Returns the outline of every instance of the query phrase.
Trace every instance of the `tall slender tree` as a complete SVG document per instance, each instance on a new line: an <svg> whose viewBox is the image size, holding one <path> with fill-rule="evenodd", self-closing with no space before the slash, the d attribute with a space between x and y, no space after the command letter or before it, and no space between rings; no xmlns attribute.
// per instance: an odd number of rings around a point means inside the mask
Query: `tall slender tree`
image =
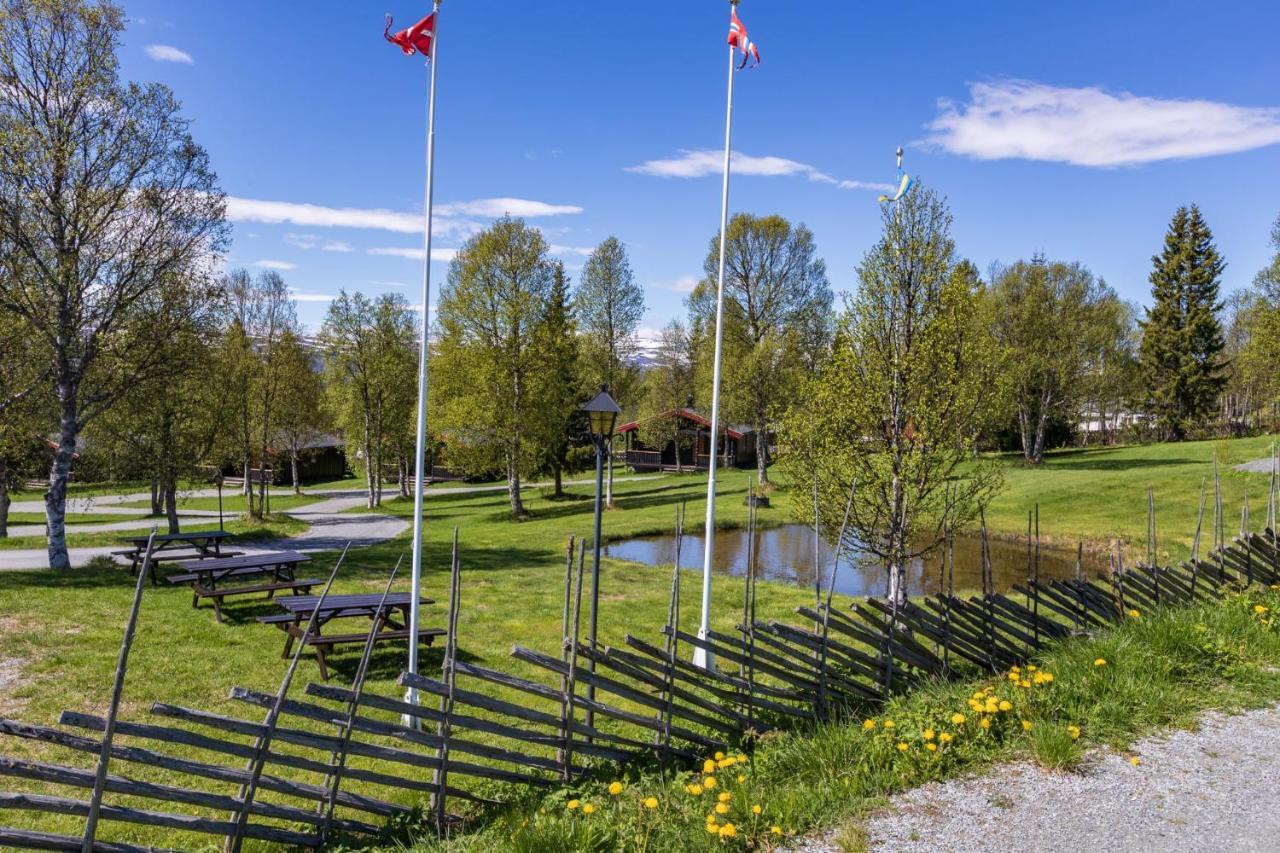
<svg viewBox="0 0 1280 853"><path fill-rule="evenodd" d="M541 441L545 457L543 465L552 474L555 498L564 497L563 474L568 464L569 453L575 438L575 424L582 420L579 412L580 382L579 350L570 284L562 262L553 262L552 283L535 344L538 350L538 357L544 366L537 376L540 387L537 395L545 403L539 407L542 436Z"/></svg>
<svg viewBox="0 0 1280 853"><path fill-rule="evenodd" d="M160 365L170 330L152 307L160 292L204 280L225 243L224 200L204 151L193 140L172 91L160 84L123 84L116 55L124 28L123 10L106 0L5 0L0 5L0 173L0 309L19 316L29 332L45 344L59 425L45 499L50 567L69 568L65 523L67 481L81 431Z"/></svg>
<svg viewBox="0 0 1280 853"><path fill-rule="evenodd" d="M1150 276L1153 301L1142 324L1141 360L1151 411L1165 437L1175 440L1184 440L1190 429L1214 411L1218 395L1226 383L1225 341L1218 313L1223 307L1219 294L1221 275L1226 265L1197 205L1178 208L1169 226L1161 253L1153 257L1154 268Z"/></svg>
<svg viewBox="0 0 1280 853"><path fill-rule="evenodd" d="M638 348L637 332L644 310L644 296L642 287L635 281L624 243L611 235L597 246L585 264L575 301L575 310L583 339L584 377L591 396L600 385L607 385L613 397L625 409L632 404L632 392L640 373L633 360ZM609 449L605 502L612 506L613 466L611 439Z"/></svg>
<svg viewBox="0 0 1280 853"><path fill-rule="evenodd" d="M725 313L722 365L722 407L728 416L751 422L755 434L757 475L761 484L769 483L769 432L773 421L792 403L805 375L812 372L829 346L832 297L824 262L818 258L812 232L802 224L794 226L783 217L736 214L730 222L726 244ZM690 297L690 308L699 327L713 329L720 243L718 233L711 241L704 265L705 278ZM706 347L703 352L712 356L715 347Z"/></svg>
<svg viewBox="0 0 1280 853"><path fill-rule="evenodd" d="M326 426L323 404L324 394L321 376L313 361L312 353L308 351L297 334L290 330L283 335L278 346L279 370L279 389L276 410L276 417L279 449L290 463L291 479L295 494L300 492L299 463L309 447Z"/></svg>
<svg viewBox="0 0 1280 853"><path fill-rule="evenodd" d="M672 320L662 330L654 357L654 363L645 374L638 414L640 439L651 447L663 448L669 442L675 445L675 461L677 472L683 468L682 453L693 445L693 438L680 428L680 420L661 417L666 412L692 406L696 400L696 385L690 338L687 328L677 320Z"/></svg>
<svg viewBox="0 0 1280 853"><path fill-rule="evenodd" d="M542 424L539 373L544 369L537 341L556 277L547 256L548 247L540 232L520 219L505 217L467 242L454 258L439 303L439 337L433 365L432 400L437 427L448 443L450 461L472 472L500 470L506 475L510 513L517 518L527 515L521 496L521 480L535 470L543 457L537 442Z"/></svg>
<svg viewBox="0 0 1280 853"><path fill-rule="evenodd" d="M949 525L966 523L996 490L1000 475L989 462L974 462L973 453L980 432L989 422L1000 395L998 349L992 340L977 273L971 264L958 261L950 234L951 216L944 202L921 183L882 216L883 235L858 266L859 290L848 299L838 322L832 357L784 420L781 443L794 451L784 457L788 478L803 494L815 485L820 490L823 520L833 535L850 494L849 543L880 558L887 568L889 595L898 601L905 600L904 574L909 560L935 547Z"/></svg>

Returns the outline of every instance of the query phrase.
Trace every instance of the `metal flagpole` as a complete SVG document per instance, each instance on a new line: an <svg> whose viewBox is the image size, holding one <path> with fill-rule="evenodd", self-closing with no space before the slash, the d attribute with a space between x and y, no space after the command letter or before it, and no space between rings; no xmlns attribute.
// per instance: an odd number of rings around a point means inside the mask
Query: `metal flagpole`
<svg viewBox="0 0 1280 853"><path fill-rule="evenodd" d="M731 137L735 67L734 45L730 45L728 51L729 59L727 109L726 115L717 299L709 457L709 469L704 540L704 557L699 638L707 642L710 629L711 585L714 548L716 480L717 462L717 441L720 427L719 420L725 267L727 238L731 149ZM714 655L707 649L699 645L694 650L693 663L708 670L714 668ZM730 0L731 7L736 7L739 0Z"/></svg>
<svg viewBox="0 0 1280 853"><path fill-rule="evenodd" d="M413 527L411 561L411 597L409 623L408 672L418 674L418 645L423 533L423 497L425 474L427 402L428 391L430 267L431 263L434 145L435 137L435 105L441 1L435 0L429 62L430 70L426 150L426 171L424 195L424 251L417 409ZM420 718L404 714L403 725L417 729L421 726ZM418 704L417 690L411 686L406 692L406 702Z"/></svg>

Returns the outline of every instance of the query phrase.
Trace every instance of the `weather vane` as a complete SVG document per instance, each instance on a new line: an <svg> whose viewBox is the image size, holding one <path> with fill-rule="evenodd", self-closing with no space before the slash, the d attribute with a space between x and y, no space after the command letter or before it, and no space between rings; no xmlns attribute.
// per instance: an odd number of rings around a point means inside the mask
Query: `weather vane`
<svg viewBox="0 0 1280 853"><path fill-rule="evenodd" d="M913 178L903 170L903 161L904 149L899 145L896 150L897 180L897 190L893 196L881 195L877 200L881 203L895 203L901 200L912 187L914 182Z"/></svg>

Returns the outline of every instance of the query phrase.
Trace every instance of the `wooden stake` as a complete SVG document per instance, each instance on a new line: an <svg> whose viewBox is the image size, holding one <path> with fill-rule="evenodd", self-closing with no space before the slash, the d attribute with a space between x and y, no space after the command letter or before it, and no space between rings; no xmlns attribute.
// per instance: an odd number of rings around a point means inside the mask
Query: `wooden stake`
<svg viewBox="0 0 1280 853"><path fill-rule="evenodd" d="M241 788L239 796L241 807L235 814L235 826L224 847L227 853L240 853L251 806L254 800L266 758L286 696L299 663L301 655L317 627L317 616L331 589L332 585L350 547L349 541L343 549L320 596L317 600L301 639L279 688L273 705L269 710L263 724L265 731L257 738L252 756L246 769L250 778Z"/></svg>
<svg viewBox="0 0 1280 853"><path fill-rule="evenodd" d="M437 723L437 737L441 740L437 752L439 763L433 772L436 791L433 796L433 801L437 833L444 834L446 830L448 768L450 757L450 746L456 677L455 668L457 649L457 627L460 604L460 559L458 547L458 527L453 529L449 609L444 657L442 665L442 679L447 686L447 695L440 697L439 708L440 716Z"/></svg>
<svg viewBox="0 0 1280 853"><path fill-rule="evenodd" d="M144 585L150 570L157 530L154 525L149 535L142 565L138 573L133 600L126 624L113 681L113 687L102 742L82 843L82 853L92 853L108 774L108 768L112 752L112 743L127 670L129 656L134 639Z"/></svg>

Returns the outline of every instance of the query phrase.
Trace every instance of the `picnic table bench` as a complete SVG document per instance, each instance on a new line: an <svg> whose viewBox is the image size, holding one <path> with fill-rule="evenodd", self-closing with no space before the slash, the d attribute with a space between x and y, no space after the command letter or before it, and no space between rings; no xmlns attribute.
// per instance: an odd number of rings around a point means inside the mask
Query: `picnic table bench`
<svg viewBox="0 0 1280 853"><path fill-rule="evenodd" d="M154 544L149 571L152 584L157 585L156 565L160 562L183 561L198 559L238 556L241 552L222 552L221 547L222 540L231 535L222 530L181 532L172 534L157 534L154 538ZM135 575L145 559L149 535L121 537L130 547L126 549L112 552L113 556L126 557L130 562L130 575Z"/></svg>
<svg viewBox="0 0 1280 853"><path fill-rule="evenodd" d="M371 633L376 643L411 639L411 633L407 626L413 598L407 592L387 595L385 605L380 611L381 594L328 595L318 612L315 607L320 597L313 595L280 596L275 602L286 612L280 614L258 617L258 622L279 627L287 633L282 657L288 657L295 640L307 643L315 652L322 680L328 680L326 655L332 652L335 646L367 643ZM322 628L335 619L362 618L372 620L369 631L324 635ZM419 627L416 640L431 645L435 637L445 635L445 629ZM315 611L316 622L310 637L306 637L306 623ZM419 598L420 604L433 604L433 599ZM391 615L398 611L400 618L398 623Z"/></svg>
<svg viewBox="0 0 1280 853"><path fill-rule="evenodd" d="M229 557L190 560L178 564L182 572L166 579L172 584L190 583L193 591L193 608L197 608L201 599L208 598L213 603L216 621L221 622L223 601L226 597L266 592L269 599L278 591L290 590L296 594L306 593L324 581L313 578L300 579L295 576L296 566L311 560L307 555L292 551L285 551Z"/></svg>

